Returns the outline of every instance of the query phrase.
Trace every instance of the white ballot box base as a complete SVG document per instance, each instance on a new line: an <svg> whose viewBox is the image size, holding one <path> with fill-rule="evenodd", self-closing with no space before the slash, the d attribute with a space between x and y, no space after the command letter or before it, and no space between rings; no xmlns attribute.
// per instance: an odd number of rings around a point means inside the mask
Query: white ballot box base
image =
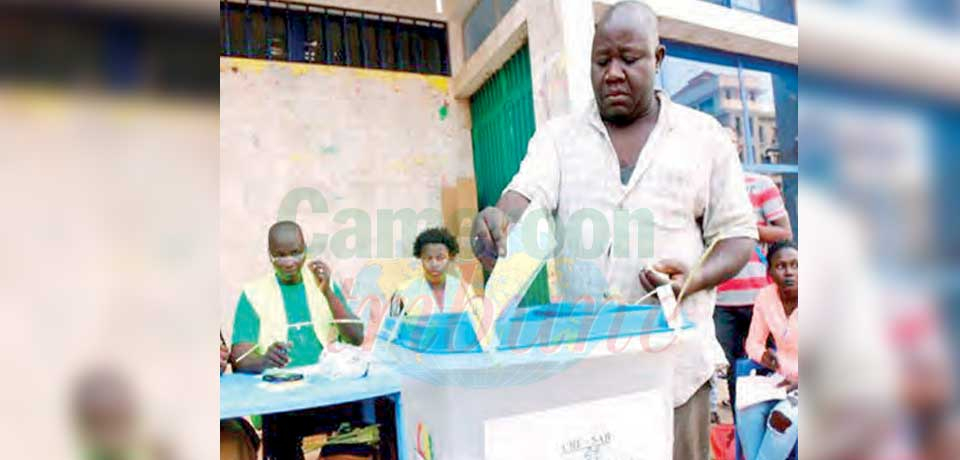
<svg viewBox="0 0 960 460"><path fill-rule="evenodd" d="M403 375L401 386L404 403L404 424L411 451L406 458L418 459L418 449L432 448L433 460L518 459L548 459L667 460L671 458L673 438L673 412L671 386L673 370L669 350L656 353L624 351L617 353L593 353L559 371L534 358L524 364L522 357L510 356L511 362L480 369L448 369L441 371L446 378L430 379ZM440 358L453 361L460 357L453 355ZM490 386L482 387L486 378L491 378ZM423 360L435 360L436 356L422 356ZM587 451L601 455L583 457ZM525 383L510 385L511 380ZM595 441L597 446L586 446Z"/></svg>

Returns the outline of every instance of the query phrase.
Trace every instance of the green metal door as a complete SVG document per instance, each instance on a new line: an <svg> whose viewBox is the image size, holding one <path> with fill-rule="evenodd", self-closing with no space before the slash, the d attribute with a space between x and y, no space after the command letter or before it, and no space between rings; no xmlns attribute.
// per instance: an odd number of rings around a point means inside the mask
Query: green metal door
<svg viewBox="0 0 960 460"><path fill-rule="evenodd" d="M478 210L496 204L502 191L517 171L526 153L527 145L535 130L529 51L526 44L471 97L472 138L475 173L478 196ZM539 274L520 305L534 305L549 303L549 291L545 268Z"/></svg>

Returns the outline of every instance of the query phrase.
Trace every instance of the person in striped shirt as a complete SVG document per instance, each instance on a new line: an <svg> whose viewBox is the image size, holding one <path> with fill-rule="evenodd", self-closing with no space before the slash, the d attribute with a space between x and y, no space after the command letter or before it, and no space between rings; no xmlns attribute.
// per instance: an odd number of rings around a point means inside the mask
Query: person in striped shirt
<svg viewBox="0 0 960 460"><path fill-rule="evenodd" d="M758 228L759 242L749 261L734 278L720 284L717 289L717 308L713 311L717 338L732 369L737 359L746 357L745 342L753 315L753 304L758 292L770 283L767 276L767 264L764 255L767 244L792 239L793 235L790 221L779 189L771 178L762 174L745 173L744 178L749 198L753 207ZM727 372L727 381L731 407L735 402L735 382L732 371Z"/></svg>

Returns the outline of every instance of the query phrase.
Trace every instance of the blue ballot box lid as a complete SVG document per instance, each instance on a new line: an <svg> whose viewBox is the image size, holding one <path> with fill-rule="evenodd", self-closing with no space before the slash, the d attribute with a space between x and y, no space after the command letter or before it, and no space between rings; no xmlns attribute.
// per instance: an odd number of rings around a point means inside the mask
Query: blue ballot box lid
<svg viewBox="0 0 960 460"><path fill-rule="evenodd" d="M509 315L498 319L495 328L498 338L498 350L513 350L603 340L612 338L671 332L660 305L604 305L599 307L581 304L559 303L518 308ZM415 352L429 354L480 353L482 348L466 313L440 313L422 316L387 317L378 335L378 340L383 340ZM684 320L683 329L692 327L692 323Z"/></svg>

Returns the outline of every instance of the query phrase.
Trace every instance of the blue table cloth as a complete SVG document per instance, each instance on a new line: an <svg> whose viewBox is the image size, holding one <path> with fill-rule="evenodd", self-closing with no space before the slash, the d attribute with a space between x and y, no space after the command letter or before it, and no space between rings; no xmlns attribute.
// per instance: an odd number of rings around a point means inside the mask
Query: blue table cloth
<svg viewBox="0 0 960 460"><path fill-rule="evenodd" d="M220 418L225 419L253 415L259 415L322 407L384 396L398 396L400 391L399 376L389 369L381 366L372 366L367 376L360 379L333 381L318 375L306 375L302 383L290 384L273 384L264 382L260 375L238 374L226 374L220 377ZM400 399L394 398L398 405Z"/></svg>

